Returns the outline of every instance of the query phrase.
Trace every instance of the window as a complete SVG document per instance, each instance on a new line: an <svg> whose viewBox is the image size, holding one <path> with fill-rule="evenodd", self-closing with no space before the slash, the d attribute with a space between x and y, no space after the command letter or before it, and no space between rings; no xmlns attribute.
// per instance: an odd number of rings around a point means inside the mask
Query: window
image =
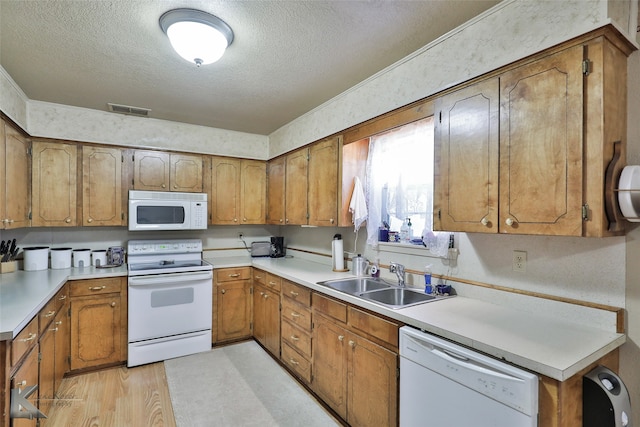
<svg viewBox="0 0 640 427"><path fill-rule="evenodd" d="M368 244L377 246L379 227L386 222L392 231L399 231L405 218L410 218L414 237L421 238L424 229L432 230L434 158L434 140L433 117L428 117L371 137L368 156L366 193L369 216L367 223Z"/></svg>

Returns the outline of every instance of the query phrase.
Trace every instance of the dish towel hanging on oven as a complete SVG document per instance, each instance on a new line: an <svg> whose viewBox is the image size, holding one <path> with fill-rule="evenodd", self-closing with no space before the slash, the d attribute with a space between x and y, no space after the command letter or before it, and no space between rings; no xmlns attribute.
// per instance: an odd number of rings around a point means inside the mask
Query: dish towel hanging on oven
<svg viewBox="0 0 640 427"><path fill-rule="evenodd" d="M349 207L349 210L352 214L352 221L357 232L362 224L368 217L368 212L366 203L366 199L364 193L362 183L357 175L354 179L354 187L352 196Z"/></svg>

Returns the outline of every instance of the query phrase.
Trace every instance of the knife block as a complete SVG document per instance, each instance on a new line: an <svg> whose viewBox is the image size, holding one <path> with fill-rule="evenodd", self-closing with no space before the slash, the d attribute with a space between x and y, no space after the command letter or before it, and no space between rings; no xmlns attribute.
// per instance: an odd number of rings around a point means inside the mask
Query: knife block
<svg viewBox="0 0 640 427"><path fill-rule="evenodd" d="M15 272L17 268L17 261L10 261L6 262L0 263L0 274Z"/></svg>

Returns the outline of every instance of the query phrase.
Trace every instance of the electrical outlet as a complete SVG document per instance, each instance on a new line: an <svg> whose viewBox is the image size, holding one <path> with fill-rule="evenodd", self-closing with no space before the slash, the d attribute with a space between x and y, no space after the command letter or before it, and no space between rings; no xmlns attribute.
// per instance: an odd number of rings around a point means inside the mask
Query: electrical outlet
<svg viewBox="0 0 640 427"><path fill-rule="evenodd" d="M514 271L521 272L526 272L526 267L527 255L526 251L519 251L515 250L514 252L513 250L512 270Z"/></svg>

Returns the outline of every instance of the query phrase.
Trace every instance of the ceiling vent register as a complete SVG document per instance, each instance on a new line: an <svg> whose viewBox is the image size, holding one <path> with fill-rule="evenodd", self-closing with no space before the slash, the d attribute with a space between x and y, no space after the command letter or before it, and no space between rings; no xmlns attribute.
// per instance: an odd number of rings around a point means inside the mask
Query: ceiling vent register
<svg viewBox="0 0 640 427"><path fill-rule="evenodd" d="M107 103L110 112L118 113L122 114L131 115L142 117L148 117L151 110L146 108L129 106L110 103Z"/></svg>

